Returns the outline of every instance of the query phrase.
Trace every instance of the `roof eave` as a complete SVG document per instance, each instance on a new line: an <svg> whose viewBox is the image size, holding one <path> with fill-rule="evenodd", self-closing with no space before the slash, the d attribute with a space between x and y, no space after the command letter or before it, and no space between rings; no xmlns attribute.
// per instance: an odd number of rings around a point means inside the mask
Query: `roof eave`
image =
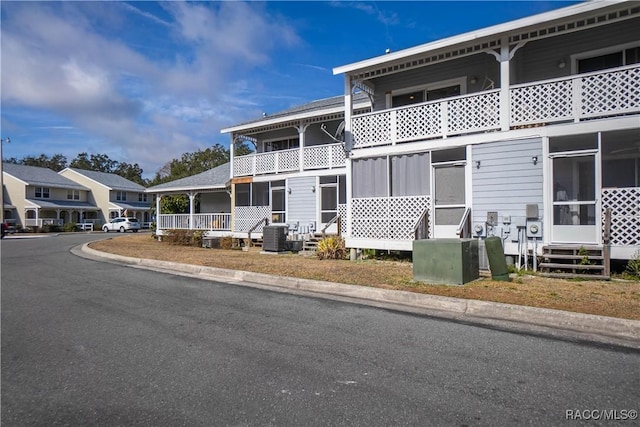
<svg viewBox="0 0 640 427"><path fill-rule="evenodd" d="M344 106L338 106L328 109L312 111L290 115L280 116L276 118L262 120L227 128L221 129L221 134L224 134L243 131L255 128L277 124L291 121L308 119L325 115L329 115L344 112ZM371 103L365 102L354 105L354 109L367 108Z"/></svg>
<svg viewBox="0 0 640 427"><path fill-rule="evenodd" d="M408 57L442 49L476 40L493 37L519 29L553 20L561 19L626 2L627 0L610 0L605 1L590 1L543 13L492 26L409 48L357 62L333 68L333 75L345 74L370 68L393 62Z"/></svg>

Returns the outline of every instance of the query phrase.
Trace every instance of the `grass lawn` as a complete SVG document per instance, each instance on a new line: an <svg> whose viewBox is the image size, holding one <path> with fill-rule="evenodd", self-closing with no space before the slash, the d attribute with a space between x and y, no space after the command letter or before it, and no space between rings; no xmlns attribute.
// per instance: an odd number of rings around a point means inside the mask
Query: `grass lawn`
<svg viewBox="0 0 640 427"><path fill-rule="evenodd" d="M316 256L302 255L265 255L256 250L249 251L213 249L172 245L166 242L159 242L146 233L119 236L91 243L90 247L96 250L132 257L153 259L286 276L398 290L453 297L556 309L622 318L640 320L640 281L624 281L620 280L604 281L568 280L544 278L533 275L519 275L510 282L498 282L485 277L462 286L431 285L413 281L412 262L402 262L367 260L354 262L343 260L319 260Z"/></svg>

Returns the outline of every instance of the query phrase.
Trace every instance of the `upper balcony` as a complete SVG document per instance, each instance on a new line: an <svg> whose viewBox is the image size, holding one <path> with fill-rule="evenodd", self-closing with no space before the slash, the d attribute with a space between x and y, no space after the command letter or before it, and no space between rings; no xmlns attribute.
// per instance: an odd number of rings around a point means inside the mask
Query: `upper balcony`
<svg viewBox="0 0 640 427"><path fill-rule="evenodd" d="M439 138L483 132L542 126L563 122L578 122L593 119L640 113L640 65L636 64L597 72L510 86L508 90L508 102L501 101L501 89L490 90L397 108L356 115L352 119L353 148L359 148L395 144L421 140ZM508 129L501 124L501 117L508 113Z"/></svg>
<svg viewBox="0 0 640 427"><path fill-rule="evenodd" d="M346 166L346 158L344 149L342 144L334 143L336 144L327 144L260 153L255 153L248 155L233 158L233 176L235 177L260 175L267 174L290 173L321 169L331 169Z"/></svg>

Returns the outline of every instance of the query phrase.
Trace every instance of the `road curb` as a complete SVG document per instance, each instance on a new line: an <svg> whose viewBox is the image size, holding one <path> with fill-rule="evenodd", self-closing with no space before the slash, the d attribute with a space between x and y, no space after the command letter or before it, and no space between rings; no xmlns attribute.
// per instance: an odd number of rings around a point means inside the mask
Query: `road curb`
<svg viewBox="0 0 640 427"><path fill-rule="evenodd" d="M640 321L587 314L485 301L464 299L328 282L270 275L258 273L138 258L127 257L94 250L86 244L82 245L81 251L88 255L131 265L200 277L204 279L238 282L285 291L290 290L346 300L411 312L466 321L479 321L486 324L496 321L513 324L535 326L551 330L577 333L582 338L610 342L640 348Z"/></svg>

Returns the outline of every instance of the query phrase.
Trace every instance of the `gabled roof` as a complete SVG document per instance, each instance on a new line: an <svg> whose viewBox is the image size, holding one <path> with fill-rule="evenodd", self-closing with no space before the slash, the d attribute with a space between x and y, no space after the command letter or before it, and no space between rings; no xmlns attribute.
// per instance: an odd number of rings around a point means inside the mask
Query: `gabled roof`
<svg viewBox="0 0 640 427"><path fill-rule="evenodd" d="M272 125L303 120L308 120L313 118L334 115L343 115L345 106L344 95L332 97L313 101L271 114L266 115L261 118L252 120L227 128L221 130L221 133L227 133L260 128ZM371 104L367 95L363 93L358 93L353 96L354 109L370 108Z"/></svg>
<svg viewBox="0 0 640 427"><path fill-rule="evenodd" d="M154 186L146 189L146 191L151 193L168 192L176 192L193 190L214 189L225 189L230 178L230 163L226 163L198 174Z"/></svg>
<svg viewBox="0 0 640 427"><path fill-rule="evenodd" d="M3 172L25 183L25 185L34 186L52 187L69 189L73 189L89 191L90 189L63 176L50 169L41 167L23 165L8 163L3 163Z"/></svg>
<svg viewBox="0 0 640 427"><path fill-rule="evenodd" d="M143 186L116 174L72 168L67 168L63 171L68 170L74 172L87 178L111 190L121 191L144 192L145 188Z"/></svg>
<svg viewBox="0 0 640 427"><path fill-rule="evenodd" d="M359 78L375 77L419 65L423 65L443 59L449 59L479 50L486 51L500 46L500 38L508 35L508 42L514 44L522 41L542 38L591 26L595 26L612 21L637 17L640 13L640 5L637 1L617 0L596 1L594 0L542 13L450 37L353 63L333 68L333 75L345 73L355 75ZM459 50L454 46L466 46Z"/></svg>

